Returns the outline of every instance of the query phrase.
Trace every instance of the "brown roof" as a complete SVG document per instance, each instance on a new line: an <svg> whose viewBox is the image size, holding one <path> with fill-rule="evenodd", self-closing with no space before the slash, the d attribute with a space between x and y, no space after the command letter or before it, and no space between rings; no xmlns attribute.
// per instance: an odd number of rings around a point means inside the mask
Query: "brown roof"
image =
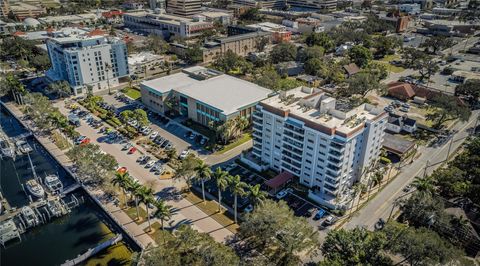
<svg viewBox="0 0 480 266"><path fill-rule="evenodd" d="M88 36L92 36L105 35L106 33L106 32L100 29L97 28L88 33Z"/></svg>
<svg viewBox="0 0 480 266"><path fill-rule="evenodd" d="M402 82L392 82L387 85L388 87L388 94L394 97L402 99L409 99L415 96L416 94L411 84Z"/></svg>
<svg viewBox="0 0 480 266"><path fill-rule="evenodd" d="M295 176L291 173L287 171L284 171L275 177L265 182L266 185L273 189L276 189L294 177Z"/></svg>
<svg viewBox="0 0 480 266"><path fill-rule="evenodd" d="M413 141L409 141L397 136L389 134L390 133L385 133L383 144L383 148L388 151L396 154L400 156L402 156L413 148L415 147L415 143Z"/></svg>
<svg viewBox="0 0 480 266"><path fill-rule="evenodd" d="M351 63L347 65L344 65L343 67L345 71L346 71L348 75L353 75L359 72L360 70L360 69L355 63Z"/></svg>

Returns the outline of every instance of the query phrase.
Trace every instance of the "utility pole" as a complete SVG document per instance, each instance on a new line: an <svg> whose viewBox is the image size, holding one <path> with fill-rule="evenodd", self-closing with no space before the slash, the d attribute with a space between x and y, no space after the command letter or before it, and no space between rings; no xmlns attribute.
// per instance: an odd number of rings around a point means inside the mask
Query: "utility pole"
<svg viewBox="0 0 480 266"><path fill-rule="evenodd" d="M430 162L428 159L424 168L423 178L424 177L426 177L427 168L429 167L429 162Z"/></svg>
<svg viewBox="0 0 480 266"><path fill-rule="evenodd" d="M448 160L450 154L451 148L453 142L454 136L452 135L449 145L446 158L445 161L449 161Z"/></svg>

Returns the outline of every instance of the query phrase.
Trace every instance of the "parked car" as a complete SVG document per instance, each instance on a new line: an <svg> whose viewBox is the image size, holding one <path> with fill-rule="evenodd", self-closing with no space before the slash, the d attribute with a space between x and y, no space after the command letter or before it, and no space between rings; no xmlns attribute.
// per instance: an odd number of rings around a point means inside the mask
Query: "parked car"
<svg viewBox="0 0 480 266"><path fill-rule="evenodd" d="M88 137L85 136L80 136L75 140L75 144L78 145L86 138Z"/></svg>
<svg viewBox="0 0 480 266"><path fill-rule="evenodd" d="M183 150L179 156L179 158L183 160L184 159L186 158L190 151L188 150L184 150L184 152Z"/></svg>
<svg viewBox="0 0 480 266"><path fill-rule="evenodd" d="M246 207L245 207L244 211L245 213L249 213L253 211L254 208L252 204L250 204Z"/></svg>
<svg viewBox="0 0 480 266"><path fill-rule="evenodd" d="M197 135L194 133L192 133L189 138L190 140L194 140Z"/></svg>
<svg viewBox="0 0 480 266"><path fill-rule="evenodd" d="M334 224L336 221L335 217L331 215L328 215L324 221L324 223L323 221L324 225L328 226Z"/></svg>
<svg viewBox="0 0 480 266"><path fill-rule="evenodd" d="M411 191L412 187L412 185L408 184L410 185L406 185L403 190L403 192L407 193Z"/></svg>
<svg viewBox="0 0 480 266"><path fill-rule="evenodd" d="M325 210L320 208L316 214L315 215L313 219L314 220L319 220L324 216L326 212Z"/></svg>
<svg viewBox="0 0 480 266"><path fill-rule="evenodd" d="M126 143L122 148L122 150L127 150L131 148L132 146L133 148L133 144L130 143Z"/></svg>
<svg viewBox="0 0 480 266"><path fill-rule="evenodd" d="M200 142L200 143L202 146L206 144L207 140L207 138L203 137Z"/></svg>
<svg viewBox="0 0 480 266"><path fill-rule="evenodd" d="M153 131L150 135L149 139L150 138L151 139L155 139L158 135L159 133L157 131Z"/></svg>
<svg viewBox="0 0 480 266"><path fill-rule="evenodd" d="M402 106L399 110L403 112L408 112L409 110L409 108L403 107Z"/></svg>
<svg viewBox="0 0 480 266"><path fill-rule="evenodd" d="M290 193L294 191L290 188L288 188L283 190L282 190L276 194L276 198L280 200L281 199L287 196L289 192Z"/></svg>
<svg viewBox="0 0 480 266"><path fill-rule="evenodd" d="M192 133L192 131L188 131L184 134L184 138L189 138Z"/></svg>
<svg viewBox="0 0 480 266"><path fill-rule="evenodd" d="M149 161L148 162L145 166L147 168L151 168L156 162L157 161L151 160Z"/></svg>
<svg viewBox="0 0 480 266"><path fill-rule="evenodd" d="M147 156L145 155L140 156L139 158L137 158L136 162L140 162L139 163L143 161L144 161Z"/></svg>
<svg viewBox="0 0 480 266"><path fill-rule="evenodd" d="M134 154L137 150L137 148L133 147L129 149L128 154Z"/></svg>

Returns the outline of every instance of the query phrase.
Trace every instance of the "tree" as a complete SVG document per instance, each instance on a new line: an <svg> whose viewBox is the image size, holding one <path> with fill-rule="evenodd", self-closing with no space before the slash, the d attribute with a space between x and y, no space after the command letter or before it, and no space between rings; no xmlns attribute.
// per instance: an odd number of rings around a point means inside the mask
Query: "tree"
<svg viewBox="0 0 480 266"><path fill-rule="evenodd" d="M333 230L329 232L322 246L322 253L325 259L320 265L391 265L392 263L390 259L382 252L384 247L388 244L387 238L384 235L369 231L364 228L358 227L351 230L339 229L341 230Z"/></svg>
<svg viewBox="0 0 480 266"><path fill-rule="evenodd" d="M424 193L419 192L415 192L407 199L401 201L400 209L402 210L402 214L401 219L408 221L410 225L417 226L428 226L431 221L431 217L436 217L437 220L444 216L444 205L442 201L437 198Z"/></svg>
<svg viewBox="0 0 480 266"><path fill-rule="evenodd" d="M267 193L262 190L260 184L258 184L254 186L247 186L248 190L247 194L250 201L254 206L256 206L263 203L267 198Z"/></svg>
<svg viewBox="0 0 480 266"><path fill-rule="evenodd" d="M280 89L280 81L281 77L280 76L275 69L271 66L267 66L260 69L258 74L256 76L255 74L254 82L260 86L276 91Z"/></svg>
<svg viewBox="0 0 480 266"><path fill-rule="evenodd" d="M219 124L217 123L213 123L212 126L215 130L216 134L216 138L224 144L226 144L235 139L241 136L244 131L248 126L249 122L247 118L240 116L238 116L233 119L230 119L224 122Z"/></svg>
<svg viewBox="0 0 480 266"><path fill-rule="evenodd" d="M424 52L422 51L412 47L404 47L401 51L402 57L404 60L404 65L409 68L415 68L417 60L422 59L429 56Z"/></svg>
<svg viewBox="0 0 480 266"><path fill-rule="evenodd" d="M24 86L12 73L8 73L4 78L3 75L0 79L0 96L10 94L12 98L16 100L17 104L18 103L22 102L17 99L21 95L25 95L27 91L26 90Z"/></svg>
<svg viewBox="0 0 480 266"><path fill-rule="evenodd" d="M284 201L277 202L266 199L263 204L257 206L252 213L245 215L244 222L240 224L238 235L244 244L244 248L248 250L255 249L255 254L264 254L271 265L296 265L294 264L287 264L288 261L298 261L297 254L301 253L305 255L315 254L319 247L319 243L318 232L309 224L305 218L296 217L293 212Z"/></svg>
<svg viewBox="0 0 480 266"><path fill-rule="evenodd" d="M239 259L233 250L221 243L216 242L208 233L200 233L191 227L186 225L182 225L175 232L173 236L168 239L165 243L161 244L157 247L151 249L145 253L144 260L144 265L155 266L160 266L167 265L171 266L194 265L225 266L224 265L239 265Z"/></svg>
<svg viewBox="0 0 480 266"><path fill-rule="evenodd" d="M188 186L188 188L190 188L192 180L192 178L195 174L195 169L198 165L199 161L193 153L190 153L182 160L180 164L176 166L175 170L175 174L174 177L177 178L181 178L185 180Z"/></svg>
<svg viewBox="0 0 480 266"><path fill-rule="evenodd" d="M434 171L431 176L435 185L440 192L440 194L448 198L461 197L466 197L470 189L471 181L465 178L465 171L464 171L454 166L450 166L449 168L440 168Z"/></svg>
<svg viewBox="0 0 480 266"><path fill-rule="evenodd" d="M35 124L36 127L41 131L45 131L52 130L54 125L50 118L50 114L57 110L53 106L48 98L44 96L40 93L30 93L26 95L25 100L26 105L24 110L25 112Z"/></svg>
<svg viewBox="0 0 480 266"><path fill-rule="evenodd" d="M50 83L47 88L47 91L56 95L60 98L64 98L70 96L72 92L72 91L68 82L66 81L59 81L51 83Z"/></svg>
<svg viewBox="0 0 480 266"><path fill-rule="evenodd" d="M369 49L365 47L360 45L357 45L353 47L348 51L348 54L351 60L357 65L362 68L368 65L369 63L373 58L372 53Z"/></svg>
<svg viewBox="0 0 480 266"><path fill-rule="evenodd" d="M375 54L378 58L382 58L386 56L386 55L390 55L395 53L395 49L401 46L402 44L402 40L396 37L392 36L385 36L381 35L374 38L374 39L372 43L374 48L375 48Z"/></svg>
<svg viewBox="0 0 480 266"><path fill-rule="evenodd" d="M470 104L475 105L478 101L479 96L480 98L480 79L473 79L469 80L468 79L465 83L458 85L455 89L455 95L457 95L465 97Z"/></svg>
<svg viewBox="0 0 480 266"><path fill-rule="evenodd" d="M467 121L472 113L469 108L465 106L459 104L456 97L442 94L438 94L433 97L430 104L429 109L431 112L426 115L426 118L434 123L433 126L435 128L441 128L444 123L452 120L459 119L462 121Z"/></svg>
<svg viewBox="0 0 480 266"><path fill-rule="evenodd" d="M154 203L155 202L154 198L153 189L149 187L143 186L139 189L138 193L139 201L145 204L146 210L146 214L148 222L148 231L152 231L150 220L149 209L149 205Z"/></svg>
<svg viewBox="0 0 480 266"><path fill-rule="evenodd" d="M363 71L354 75L347 80L348 87L338 89L338 93L345 96L358 95L365 97L370 91L375 91L379 94L384 94L386 90L386 86L384 84L380 83L378 78L376 74L367 71Z"/></svg>
<svg viewBox="0 0 480 266"><path fill-rule="evenodd" d="M434 193L435 189L434 182L433 184L433 179L429 176L425 177L415 177L415 178L412 182L413 187L415 187L418 192L426 195L430 195L430 196Z"/></svg>
<svg viewBox="0 0 480 266"><path fill-rule="evenodd" d="M388 75L388 71L385 65L383 64L378 63L374 62L372 62L367 65L367 67L363 70L376 76L378 81L379 81L386 78Z"/></svg>
<svg viewBox="0 0 480 266"><path fill-rule="evenodd" d="M126 197L127 190L128 184L130 178L128 173L119 173L117 172L114 177L111 181L111 183L115 186L119 187L122 191L122 193L124 197L124 204L126 205L127 200Z"/></svg>
<svg viewBox="0 0 480 266"><path fill-rule="evenodd" d="M438 51L443 50L450 47L454 45L454 43L452 39L444 36L434 36L427 38L420 46L425 48L425 52L436 55Z"/></svg>
<svg viewBox="0 0 480 266"><path fill-rule="evenodd" d="M250 8L240 15L240 20L251 21L261 21L263 20L263 16L260 13L258 8Z"/></svg>
<svg viewBox="0 0 480 266"><path fill-rule="evenodd" d="M36 69L38 71L44 71L50 68L51 66L50 60L47 54L40 54L32 57L30 61L30 65Z"/></svg>
<svg viewBox="0 0 480 266"><path fill-rule="evenodd" d="M259 37L261 38L257 38L255 42L255 46L258 52L262 52L264 51L266 46L269 42L269 39L266 37Z"/></svg>
<svg viewBox="0 0 480 266"><path fill-rule="evenodd" d="M145 48L155 53L160 55L165 53L168 51L169 45L161 36L150 34L145 40Z"/></svg>
<svg viewBox="0 0 480 266"><path fill-rule="evenodd" d="M99 146L95 144L90 143L85 145L78 145L73 148L67 152L67 156L72 160L77 169L77 176L84 182L89 182L101 185L113 172L116 168L118 164L114 157L109 154L105 154L101 153Z"/></svg>
<svg viewBox="0 0 480 266"><path fill-rule="evenodd" d="M319 46L313 46L311 47L307 47L299 50L297 57L298 61L305 62L309 60L314 58L319 59L323 57L325 50L323 47Z"/></svg>
<svg viewBox="0 0 480 266"><path fill-rule="evenodd" d="M137 181L132 179L133 178L129 178L130 180L128 186L125 188L129 191L130 195L134 197L135 204L136 210L136 220L139 220L140 218L139 207L139 199L138 195L140 194L142 189L142 185Z"/></svg>
<svg viewBox="0 0 480 266"><path fill-rule="evenodd" d="M270 54L270 56L272 63L276 64L282 62L293 61L296 59L297 55L297 49L296 47L293 43L285 42L277 45L273 48Z"/></svg>
<svg viewBox="0 0 480 266"><path fill-rule="evenodd" d="M462 256L462 252L444 240L436 233L426 228L415 229L406 225L395 223L388 223L383 230L384 234L390 241L388 248L392 252L403 255L405 261L408 261L412 265L448 265L450 262L455 261Z"/></svg>
<svg viewBox="0 0 480 266"><path fill-rule="evenodd" d="M203 52L200 46L199 45L195 45L193 46L188 48L186 52L186 55L185 60L190 64L198 63L203 61Z"/></svg>
<svg viewBox="0 0 480 266"><path fill-rule="evenodd" d="M224 171L219 167L218 166L213 174L213 177L215 181L218 191L218 199L219 197L218 206L219 210L217 211L221 212L221 203L222 197L221 193L226 190L228 186L229 174L228 172Z"/></svg>
<svg viewBox="0 0 480 266"><path fill-rule="evenodd" d="M214 68L224 72L228 73L235 70L239 70L242 74L244 74L250 71L253 67L251 63L246 61L244 58L236 54L232 51L231 50L227 50L227 51L224 55L218 56L212 64Z"/></svg>
<svg viewBox="0 0 480 266"><path fill-rule="evenodd" d="M238 196L243 196L247 193L246 192L245 193L246 183L242 182L240 177L241 176L238 175L234 176L229 176L228 182L229 184L229 189L234 196L234 220L236 224L237 222L237 205Z"/></svg>
<svg viewBox="0 0 480 266"><path fill-rule="evenodd" d="M202 190L203 201L205 202L205 193L204 184L205 182L210 180L211 178L212 172L210 166L203 161L204 160L200 160L199 159L198 164L194 169L194 170L196 173L194 179L201 182Z"/></svg>
<svg viewBox="0 0 480 266"><path fill-rule="evenodd" d="M323 32L319 33L313 32L306 37L305 43L309 46L319 46L323 47L325 51L329 52L333 50L335 46L335 44L332 38L325 33Z"/></svg>
<svg viewBox="0 0 480 266"><path fill-rule="evenodd" d="M440 70L438 64L433 57L426 55L412 60L414 60L412 67L413 69L418 70L420 75L421 75L420 80L424 80L425 79L430 80L430 77Z"/></svg>
<svg viewBox="0 0 480 266"><path fill-rule="evenodd" d="M161 227L163 231L164 229L164 221L171 219L173 212L172 206L168 205L167 205L165 201L161 199L159 199L153 204L156 209L155 213L154 211L153 217L160 219L161 223Z"/></svg>

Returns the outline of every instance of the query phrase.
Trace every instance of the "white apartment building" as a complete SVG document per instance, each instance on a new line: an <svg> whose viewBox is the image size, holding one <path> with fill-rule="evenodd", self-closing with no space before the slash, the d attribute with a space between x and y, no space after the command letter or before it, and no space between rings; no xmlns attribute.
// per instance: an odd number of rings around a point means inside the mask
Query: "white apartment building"
<svg viewBox="0 0 480 266"><path fill-rule="evenodd" d="M129 75L129 71L127 55L127 49L124 41L119 38L108 38L104 36L91 36L87 34L81 35L63 35L48 39L46 43L49 56L52 66L46 73L46 77L51 81L64 80L68 81L74 93L77 94L85 93L88 86L92 87L94 91L104 90L119 84L119 78Z"/></svg>
<svg viewBox="0 0 480 266"><path fill-rule="evenodd" d="M332 208L345 208L351 199L351 187L356 181L365 182L365 172L378 158L382 144L388 116L382 109L369 104L363 104L357 107L351 108L332 97L327 96L322 90L308 87L300 87L263 100L257 105L256 110L253 114L253 136L254 142L252 152L253 156L276 171L287 171L298 177L300 183L310 188L309 197L316 202Z"/></svg>

